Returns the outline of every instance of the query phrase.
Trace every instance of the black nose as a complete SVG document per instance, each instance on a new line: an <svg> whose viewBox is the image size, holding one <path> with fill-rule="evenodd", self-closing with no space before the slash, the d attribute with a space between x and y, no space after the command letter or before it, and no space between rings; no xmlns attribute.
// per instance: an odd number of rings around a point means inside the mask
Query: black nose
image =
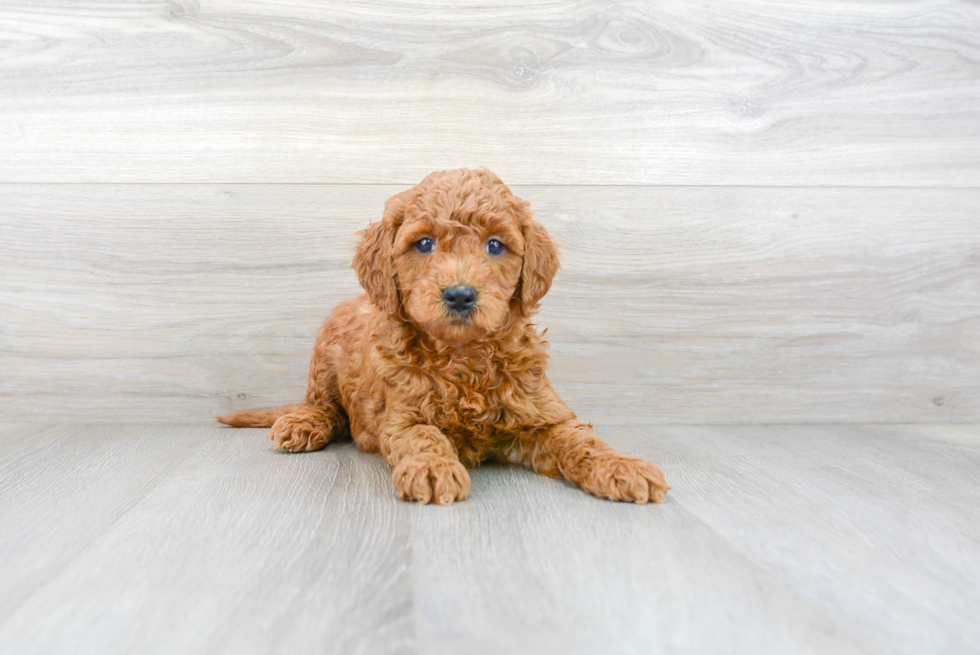
<svg viewBox="0 0 980 655"><path fill-rule="evenodd" d="M443 299L448 308L453 312L462 313L468 312L475 305L477 297L477 292L473 287L466 285L454 285L443 290Z"/></svg>

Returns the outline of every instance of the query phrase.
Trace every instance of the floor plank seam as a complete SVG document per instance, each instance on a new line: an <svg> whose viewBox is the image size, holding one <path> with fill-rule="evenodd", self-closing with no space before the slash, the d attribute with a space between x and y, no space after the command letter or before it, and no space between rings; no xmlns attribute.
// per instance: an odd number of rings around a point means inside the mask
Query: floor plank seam
<svg viewBox="0 0 980 655"><path fill-rule="evenodd" d="M140 492L126 502L110 522L99 526L97 530L93 531L93 537L83 542L64 563L51 570L44 580L22 597L19 606L23 606L33 597L58 580L59 577L72 568L81 555L87 552L106 539L111 537L112 531L125 517L142 504L151 493L156 489L177 469L181 467L198 452L198 448L188 451L185 456L172 464L148 485L140 488ZM55 424L69 426L72 423ZM199 448L203 449L206 445L202 443Z"/></svg>

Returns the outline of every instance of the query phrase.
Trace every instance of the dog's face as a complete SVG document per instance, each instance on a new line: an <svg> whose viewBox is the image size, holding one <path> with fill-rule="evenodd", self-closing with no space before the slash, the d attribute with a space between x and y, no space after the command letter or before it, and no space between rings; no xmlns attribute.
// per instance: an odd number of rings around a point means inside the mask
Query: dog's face
<svg viewBox="0 0 980 655"><path fill-rule="evenodd" d="M545 294L558 267L557 252L544 228L532 219L527 203L516 197L491 171L461 169L434 173L414 188L395 196L386 203L384 218L366 230L353 262L360 281L375 303L390 314L402 316L435 338L454 344L463 344L483 338L506 325L513 316L530 313L538 301Z"/></svg>
<svg viewBox="0 0 980 655"><path fill-rule="evenodd" d="M463 343L481 338L501 327L510 314L510 305L520 278L525 245L518 221L505 210L473 201L474 192L459 207L445 206L424 194L406 208L405 219L395 234L393 249L394 264L403 310L410 320L436 338L453 343Z"/></svg>

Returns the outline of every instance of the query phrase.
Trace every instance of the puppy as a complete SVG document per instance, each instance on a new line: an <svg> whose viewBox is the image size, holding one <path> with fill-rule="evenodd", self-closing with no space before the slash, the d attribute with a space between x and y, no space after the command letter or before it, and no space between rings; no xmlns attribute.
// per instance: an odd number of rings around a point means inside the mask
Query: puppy
<svg viewBox="0 0 980 655"><path fill-rule="evenodd" d="M670 488L656 465L615 452L567 407L546 378L546 345L530 320L559 267L557 252L545 228L534 220L528 206L488 169L434 172L414 187L387 200L382 219L364 230L352 264L367 295L340 303L320 328L313 351L305 402L274 410L237 412L217 419L235 427L271 427L269 437L278 448L293 452L317 450L349 432L360 449L380 454L391 466L395 491L401 499L445 505L466 499L471 484L467 470L488 459L525 465L542 475L567 479L597 497L638 503L661 502Z"/></svg>

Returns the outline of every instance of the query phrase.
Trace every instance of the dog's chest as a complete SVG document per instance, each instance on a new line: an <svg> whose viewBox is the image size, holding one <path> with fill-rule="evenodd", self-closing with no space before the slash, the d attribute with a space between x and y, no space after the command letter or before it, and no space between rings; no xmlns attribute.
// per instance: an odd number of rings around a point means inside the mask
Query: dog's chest
<svg viewBox="0 0 980 655"><path fill-rule="evenodd" d="M459 433L476 437L491 438L495 432L512 430L529 422L536 413L529 394L540 384L529 375L511 370L503 362L485 362L482 367L460 363L427 372L431 382L431 390L422 400L422 412L432 424L449 434Z"/></svg>

